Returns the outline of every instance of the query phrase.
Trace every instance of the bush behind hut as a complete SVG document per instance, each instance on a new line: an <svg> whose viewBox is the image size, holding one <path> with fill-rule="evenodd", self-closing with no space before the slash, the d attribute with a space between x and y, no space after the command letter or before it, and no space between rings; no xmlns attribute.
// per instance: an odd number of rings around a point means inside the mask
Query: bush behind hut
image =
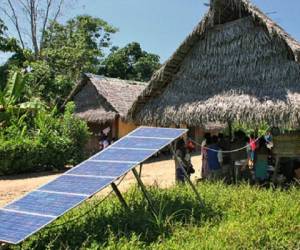
<svg viewBox="0 0 300 250"><path fill-rule="evenodd" d="M54 109L52 112L45 110L40 110L35 113L26 113L21 116L16 115L9 126L3 129L0 134L0 175L7 174L14 174L47 169L52 168L61 169L67 164L77 164L85 158L84 147L87 141L89 134L86 123L78 119L73 116L74 104L71 103L67 105L64 115L60 117Z"/></svg>

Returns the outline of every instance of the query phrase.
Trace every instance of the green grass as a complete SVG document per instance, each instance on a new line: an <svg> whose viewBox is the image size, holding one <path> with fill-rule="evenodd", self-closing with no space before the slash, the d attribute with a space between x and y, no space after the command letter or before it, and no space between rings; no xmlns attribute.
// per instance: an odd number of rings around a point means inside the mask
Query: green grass
<svg viewBox="0 0 300 250"><path fill-rule="evenodd" d="M111 197L86 215L77 220L59 227L46 228L22 244L22 249L182 249L300 249L300 190L295 187L285 190L260 189L246 185L236 186L228 186L222 183L200 183L198 189L205 201L205 207L200 208L199 203L189 187L180 186L163 190L155 188L148 189L159 212L156 218L152 216L146 203L141 194L139 189L135 188L126 193L125 197L132 211L125 211L115 197ZM58 225L68 221L72 218L86 212L99 203L96 198L72 211L53 224Z"/></svg>

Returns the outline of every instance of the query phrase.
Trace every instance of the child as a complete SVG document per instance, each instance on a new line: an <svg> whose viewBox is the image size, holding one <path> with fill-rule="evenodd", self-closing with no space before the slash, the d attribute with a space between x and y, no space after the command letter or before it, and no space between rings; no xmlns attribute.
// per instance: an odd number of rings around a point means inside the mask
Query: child
<svg viewBox="0 0 300 250"><path fill-rule="evenodd" d="M248 150L249 148L249 156L250 164L252 161L252 167L255 159L255 152L257 148L256 141L254 134L251 134L250 136ZM251 167L250 165L249 167Z"/></svg>

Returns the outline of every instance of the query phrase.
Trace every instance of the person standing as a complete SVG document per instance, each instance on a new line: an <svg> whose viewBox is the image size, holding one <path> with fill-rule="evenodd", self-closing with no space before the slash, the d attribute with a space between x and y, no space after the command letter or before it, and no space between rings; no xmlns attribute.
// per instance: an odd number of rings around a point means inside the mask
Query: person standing
<svg viewBox="0 0 300 250"><path fill-rule="evenodd" d="M231 176L231 181L236 182L240 179L241 171L241 169L245 168L247 164L248 155L247 148L247 140L249 141L246 137L245 133L243 131L239 130L234 133L234 140L231 144L230 146L230 150L232 151L230 155L231 162L231 166L229 171Z"/></svg>
<svg viewBox="0 0 300 250"><path fill-rule="evenodd" d="M268 176L268 154L269 154L265 139L263 138L265 137L261 137L259 140L258 148L257 148L254 166L255 176L256 181L260 184L267 180Z"/></svg>
<svg viewBox="0 0 300 250"><path fill-rule="evenodd" d="M211 142L212 143L208 145L207 152L207 156L209 171L209 179L215 180L220 178L222 175L222 170L221 165L223 160L222 159L222 153L221 149L218 145L218 138L217 136L213 136Z"/></svg>
<svg viewBox="0 0 300 250"><path fill-rule="evenodd" d="M224 179L228 184L230 181L230 170L231 160L229 152L228 152L230 149L230 141L229 137L223 137L225 136L221 133L219 133L218 137L219 141L218 146L221 148L222 152L222 167L221 165L222 171L222 175L224 178ZM227 151L227 152L223 154L224 151Z"/></svg>
<svg viewBox="0 0 300 250"><path fill-rule="evenodd" d="M175 170L176 182L179 183L184 183L185 179L184 168L184 159L186 155L186 151L184 139L180 138L176 145L175 160Z"/></svg>
<svg viewBox="0 0 300 250"><path fill-rule="evenodd" d="M207 147L211 140L211 134L209 133L205 133L204 138L204 139L201 144L201 148L202 162L201 173L201 177L202 179L206 179L208 177L209 173L209 169L207 155Z"/></svg>
<svg viewBox="0 0 300 250"><path fill-rule="evenodd" d="M257 146L256 139L254 134L251 134L250 137L249 141L250 153L249 151L250 155L250 159L254 162L255 158L255 153Z"/></svg>
<svg viewBox="0 0 300 250"><path fill-rule="evenodd" d="M191 155L193 148L189 147L189 145L187 144L185 153L184 162L184 166L186 173L190 179L191 174L194 174L195 172L195 170L192 164L191 157Z"/></svg>

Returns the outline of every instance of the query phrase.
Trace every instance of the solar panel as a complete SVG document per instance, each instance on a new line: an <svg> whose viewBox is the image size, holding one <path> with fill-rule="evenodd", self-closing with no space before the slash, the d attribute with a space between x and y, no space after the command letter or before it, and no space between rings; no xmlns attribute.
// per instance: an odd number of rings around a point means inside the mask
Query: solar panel
<svg viewBox="0 0 300 250"><path fill-rule="evenodd" d="M91 160L109 161L130 162L138 164L140 162L154 154L158 150L141 150L137 149L117 148L112 147L107 150L101 154L94 156Z"/></svg>
<svg viewBox="0 0 300 250"><path fill-rule="evenodd" d="M114 178L112 177L107 178L97 177L76 176L68 175L67 174L59 177L53 181L38 189L39 190L52 192L56 192L70 194L68 193L75 194L85 196L89 196L95 193L95 192L111 183Z"/></svg>
<svg viewBox="0 0 300 250"><path fill-rule="evenodd" d="M68 172L69 174L80 175L102 176L120 176L131 168L135 166L135 164L133 163L127 163L109 162L105 162L97 161L99 162L93 161L87 161L80 165L80 167L74 168Z"/></svg>
<svg viewBox="0 0 300 250"><path fill-rule="evenodd" d="M0 209L0 242L18 244L68 211L81 203L118 179L137 165L143 162L177 138L184 134L188 130L182 129L154 128L144 127L140 127L118 141L106 149L98 153L54 180L44 185L32 192Z"/></svg>
<svg viewBox="0 0 300 250"><path fill-rule="evenodd" d="M152 149L156 150L161 148L165 146L163 145L169 144L169 139L148 138L146 142L145 138L133 137L127 137L122 140L117 142L113 145L112 144L112 148L133 148L148 149Z"/></svg>
<svg viewBox="0 0 300 250"><path fill-rule="evenodd" d="M80 203L85 199L85 196L74 195L44 192L39 191L35 191L30 193L24 197L17 201L11 204L6 207L8 209L17 211L21 209L23 211L30 213L34 213L38 214L49 215L49 217L54 216L58 216L62 214L65 210L75 206Z"/></svg>
<svg viewBox="0 0 300 250"><path fill-rule="evenodd" d="M161 128L157 128L143 127L133 132L130 136L145 137L162 138L173 139L181 136L182 134L183 129L177 129ZM185 132L187 131L185 130L184 130Z"/></svg>

